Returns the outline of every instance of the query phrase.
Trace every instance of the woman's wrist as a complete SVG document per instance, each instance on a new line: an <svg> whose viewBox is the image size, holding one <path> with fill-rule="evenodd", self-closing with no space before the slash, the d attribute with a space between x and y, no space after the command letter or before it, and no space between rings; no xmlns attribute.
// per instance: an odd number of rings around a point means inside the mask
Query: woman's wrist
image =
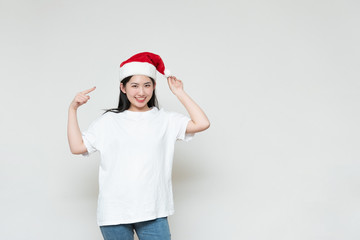
<svg viewBox="0 0 360 240"><path fill-rule="evenodd" d="M186 95L186 91L185 93L184 89L183 89L176 91L176 93L174 93L175 96L179 98L180 98L185 95Z"/></svg>
<svg viewBox="0 0 360 240"><path fill-rule="evenodd" d="M76 107L71 104L70 103L69 110L70 111L77 111L77 108L79 107Z"/></svg>

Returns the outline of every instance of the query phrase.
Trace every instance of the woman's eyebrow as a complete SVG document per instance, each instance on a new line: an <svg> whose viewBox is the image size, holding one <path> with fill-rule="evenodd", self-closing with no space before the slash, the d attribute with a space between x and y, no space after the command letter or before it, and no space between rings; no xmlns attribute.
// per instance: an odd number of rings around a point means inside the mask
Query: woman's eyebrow
<svg viewBox="0 0 360 240"><path fill-rule="evenodd" d="M140 83L130 83L133 85L138 85ZM149 82L145 82L144 84L151 84L150 80Z"/></svg>

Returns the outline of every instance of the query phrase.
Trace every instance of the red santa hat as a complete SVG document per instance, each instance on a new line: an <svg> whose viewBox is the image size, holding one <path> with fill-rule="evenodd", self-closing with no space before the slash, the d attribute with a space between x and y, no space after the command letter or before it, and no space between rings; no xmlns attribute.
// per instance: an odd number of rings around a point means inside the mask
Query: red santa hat
<svg viewBox="0 0 360 240"><path fill-rule="evenodd" d="M119 75L120 81L129 76L136 75L144 75L152 78L156 81L156 70L167 77L171 74L169 70L165 68L165 66L160 56L150 52L142 52L137 54L136 54L120 64Z"/></svg>

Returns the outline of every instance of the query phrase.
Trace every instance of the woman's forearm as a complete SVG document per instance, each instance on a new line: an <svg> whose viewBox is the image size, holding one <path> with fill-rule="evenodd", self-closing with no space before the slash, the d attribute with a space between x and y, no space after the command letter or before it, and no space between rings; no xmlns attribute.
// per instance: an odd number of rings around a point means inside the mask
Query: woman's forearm
<svg viewBox="0 0 360 240"><path fill-rule="evenodd" d="M84 144L82 139L82 135L78 124L77 115L77 109L73 108L74 107L69 107L68 114L68 123L67 130L68 140L71 152L74 154L80 154L86 152L87 150Z"/></svg>
<svg viewBox="0 0 360 240"><path fill-rule="evenodd" d="M191 119L193 123L192 129L188 132L197 132L205 130L210 127L210 123L205 113L204 112L196 103L184 90L181 90L176 93L176 95L179 100L184 106L189 114Z"/></svg>

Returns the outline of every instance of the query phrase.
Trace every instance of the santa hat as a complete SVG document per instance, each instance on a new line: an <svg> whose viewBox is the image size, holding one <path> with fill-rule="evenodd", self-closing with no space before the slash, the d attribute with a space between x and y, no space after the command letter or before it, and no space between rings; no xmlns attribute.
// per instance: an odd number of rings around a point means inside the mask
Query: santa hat
<svg viewBox="0 0 360 240"><path fill-rule="evenodd" d="M156 70L167 77L171 74L169 70L164 68L165 66L160 56L150 52L142 52L137 54L136 54L120 64L119 75L120 81L129 76L136 75L143 75L156 79Z"/></svg>

